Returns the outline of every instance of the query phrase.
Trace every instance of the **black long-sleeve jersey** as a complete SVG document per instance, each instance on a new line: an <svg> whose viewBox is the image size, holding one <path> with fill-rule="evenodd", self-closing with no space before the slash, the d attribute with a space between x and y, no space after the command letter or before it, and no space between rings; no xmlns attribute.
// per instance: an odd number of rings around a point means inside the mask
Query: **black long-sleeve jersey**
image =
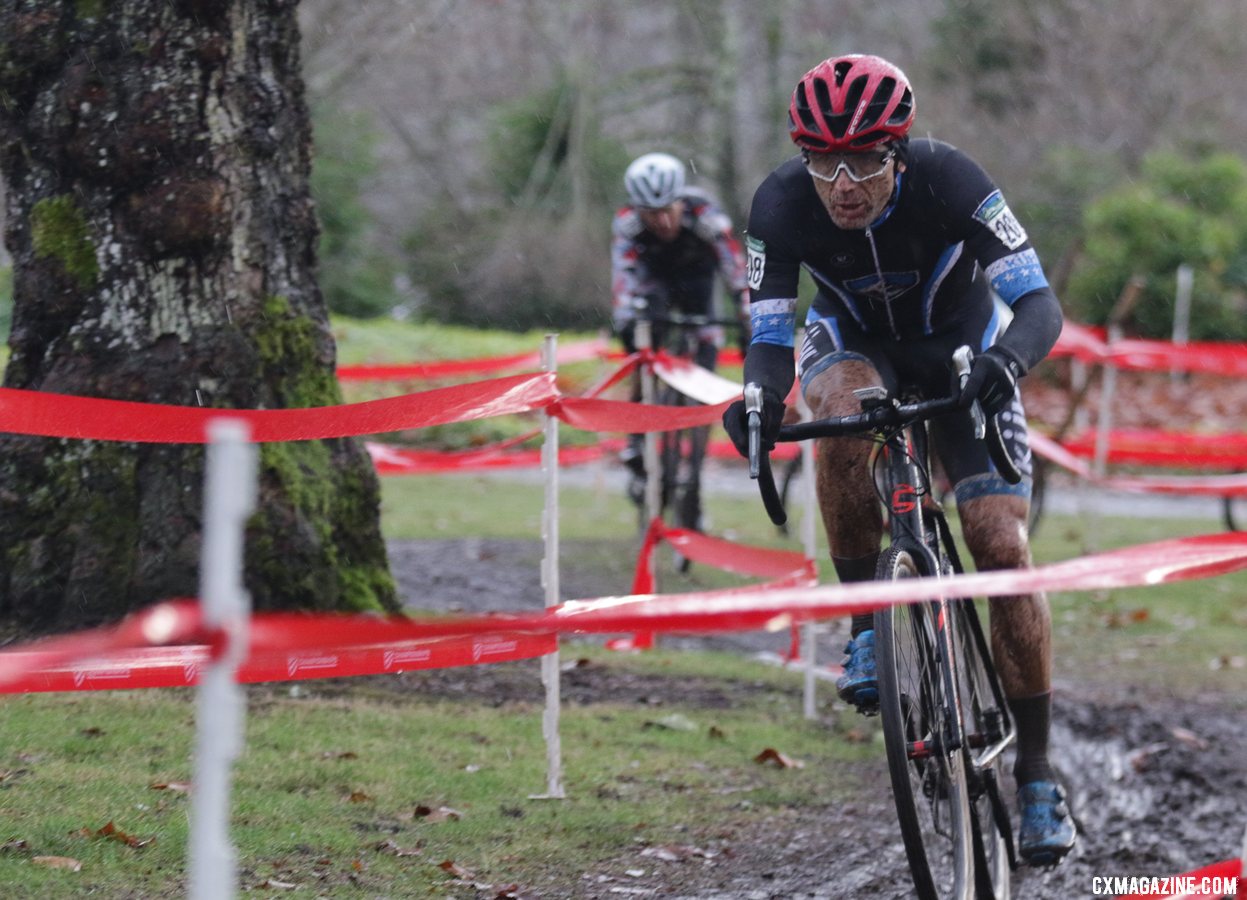
<svg viewBox="0 0 1247 900"><path fill-rule="evenodd" d="M1014 319L1001 343L1014 352L1027 369L1045 356L1059 335L1062 316L1028 236L989 177L970 157L945 142L922 139L911 141L889 205L875 222L865 229L845 230L834 225L799 157L793 158L774 171L755 192L746 237L754 343L793 347L799 269L804 266L819 287L806 321L824 320L849 322L862 332L902 343L953 333L967 323L995 320L991 288L1014 310Z"/></svg>

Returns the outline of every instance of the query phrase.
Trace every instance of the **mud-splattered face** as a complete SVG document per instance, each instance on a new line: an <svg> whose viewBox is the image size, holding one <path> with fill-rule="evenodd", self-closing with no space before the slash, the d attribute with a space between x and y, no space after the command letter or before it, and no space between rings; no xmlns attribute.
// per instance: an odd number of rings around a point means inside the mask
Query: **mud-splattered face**
<svg viewBox="0 0 1247 900"><path fill-rule="evenodd" d="M864 229L879 217L889 202L895 183L896 172L904 170L891 152L870 151L863 153L808 154L807 165L817 192L835 225L843 230Z"/></svg>

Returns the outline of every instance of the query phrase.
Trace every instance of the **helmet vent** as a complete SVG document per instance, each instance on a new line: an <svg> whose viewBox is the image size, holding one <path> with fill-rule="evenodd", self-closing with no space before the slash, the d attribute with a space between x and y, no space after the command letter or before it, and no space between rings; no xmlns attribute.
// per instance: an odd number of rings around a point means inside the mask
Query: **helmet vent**
<svg viewBox="0 0 1247 900"><path fill-rule="evenodd" d="M877 124L885 113L896 87L895 79L888 77L881 79L869 103L864 111L860 127L868 128Z"/></svg>
<svg viewBox="0 0 1247 900"><path fill-rule="evenodd" d="M851 60L844 59L837 62L834 67L833 71L837 88L842 87L846 76L851 69L853 64Z"/></svg>
<svg viewBox="0 0 1247 900"><path fill-rule="evenodd" d="M906 89L901 99L897 104L892 114L889 118L887 124L898 124L906 121L913 115L913 99L911 90Z"/></svg>
<svg viewBox="0 0 1247 900"><path fill-rule="evenodd" d="M795 105L803 127L808 130L814 131L818 131L818 124L811 107L812 105L809 100L805 84L800 84L797 90L798 97ZM823 83L815 81L816 86Z"/></svg>

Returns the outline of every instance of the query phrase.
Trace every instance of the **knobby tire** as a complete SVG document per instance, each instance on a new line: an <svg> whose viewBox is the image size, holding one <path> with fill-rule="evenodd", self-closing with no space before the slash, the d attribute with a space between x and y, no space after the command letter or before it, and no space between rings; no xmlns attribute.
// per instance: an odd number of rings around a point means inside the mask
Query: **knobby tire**
<svg viewBox="0 0 1247 900"><path fill-rule="evenodd" d="M881 716L888 766L900 828L918 900L942 900L969 897L973 886L973 851L964 751L944 752L945 718L944 685L937 654L937 636L929 603L898 604L875 613L876 651ZM919 576L918 568L910 553L892 546L882 554L876 573L876 580L894 580ZM918 740L932 741L938 750L925 758L911 758L907 748Z"/></svg>
<svg viewBox="0 0 1247 900"><path fill-rule="evenodd" d="M968 794L976 863L976 900L1009 900L1011 869L1009 856L1012 839L1011 823L1003 823L1010 833L1007 839L997 819L998 810L1002 810L1003 764L1000 754L986 767L979 769L972 763L977 748L967 746L965 750ZM962 717L968 745L973 734L998 739L1003 729L1008 727L1007 711L1000 708L1000 699L992 689L993 676L983 655L986 648L976 635L977 613L969 600L954 600L950 602L952 636L958 649Z"/></svg>

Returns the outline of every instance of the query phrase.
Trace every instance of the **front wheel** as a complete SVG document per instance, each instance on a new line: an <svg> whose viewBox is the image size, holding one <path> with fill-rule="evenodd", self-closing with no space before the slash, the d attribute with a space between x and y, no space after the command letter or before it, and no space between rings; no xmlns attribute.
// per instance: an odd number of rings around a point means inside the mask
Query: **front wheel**
<svg viewBox="0 0 1247 900"><path fill-rule="evenodd" d="M1028 531L1033 535L1037 529L1043 513L1045 495L1047 463L1037 457L1034 459L1028 517Z"/></svg>
<svg viewBox="0 0 1247 900"><path fill-rule="evenodd" d="M1240 531L1247 530L1247 497L1239 497L1225 496L1223 500L1223 518L1227 529L1231 531Z"/></svg>
<svg viewBox="0 0 1247 900"><path fill-rule="evenodd" d="M1010 900L1013 849L1013 831L1003 799L1003 750L1014 741L1013 727L977 612L971 599L949 601L953 639L959 655L960 704L964 723L966 771L976 860L977 900Z"/></svg>
<svg viewBox="0 0 1247 900"><path fill-rule="evenodd" d="M955 722L949 720L956 703L947 693L941 667L941 636L937 630L936 607L928 602L895 605L875 613L877 665L881 715L889 773L906 854L919 900L968 897L972 886L973 855L970 816L963 751L950 746L950 737L959 731ZM910 553L892 546L881 556L876 575L877 581L918 577L919 569Z"/></svg>

